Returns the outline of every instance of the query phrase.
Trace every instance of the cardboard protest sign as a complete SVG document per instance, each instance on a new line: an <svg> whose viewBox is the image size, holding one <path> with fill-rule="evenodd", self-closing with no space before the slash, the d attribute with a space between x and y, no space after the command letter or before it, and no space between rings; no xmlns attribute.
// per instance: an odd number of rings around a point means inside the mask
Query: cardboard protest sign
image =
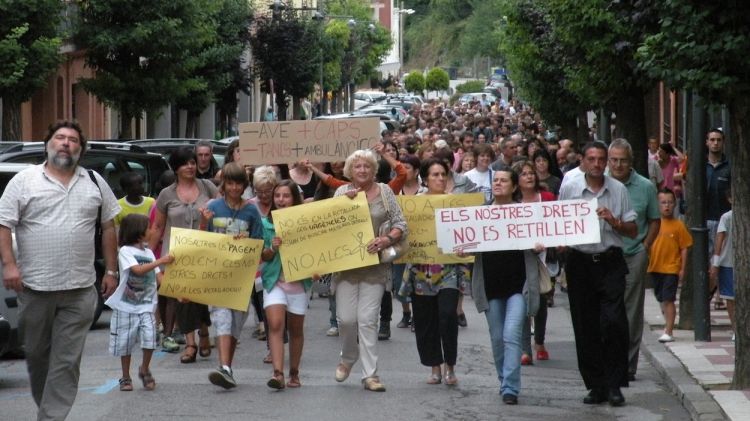
<svg viewBox="0 0 750 421"><path fill-rule="evenodd" d="M596 243L600 241L600 229L599 220L596 214L597 200L573 200L529 203L517 203L506 205L495 205L435 210L435 221L438 247L444 251L457 251L476 252L502 250L515 250L532 249L537 243L550 247Z"/></svg>
<svg viewBox="0 0 750 421"><path fill-rule="evenodd" d="M451 208L458 208L477 205L484 203L484 193L472 193L470 194L424 195L413 196L409 195L400 195L396 196L407 223L409 231L408 237L409 247L406 254L395 262L400 263L444 264L457 263L471 263L475 259L471 256L461 258L450 252L444 253L440 250L436 239L435 220L436 209Z"/></svg>
<svg viewBox="0 0 750 421"><path fill-rule="evenodd" d="M180 228L172 228L170 234L170 253L174 255L175 261L166 267L159 294L164 296L189 299L194 302L243 311L247 311L264 241L256 239L244 239L236 240L230 235Z"/></svg>
<svg viewBox="0 0 750 421"><path fill-rule="evenodd" d="M381 139L379 118L352 118L348 119L276 121L243 123L239 125L240 162L244 165L259 165L289 163L307 159L313 162L325 162L344 161L353 151L372 148Z"/></svg>
<svg viewBox="0 0 750 421"><path fill-rule="evenodd" d="M368 253L366 249L368 243L374 239L374 234L368 204L364 193L360 192L354 199L343 196L272 211L272 216L276 233L282 240L280 252L285 281L296 281L308 278L315 274L323 274L372 265L379 263L378 255Z"/></svg>

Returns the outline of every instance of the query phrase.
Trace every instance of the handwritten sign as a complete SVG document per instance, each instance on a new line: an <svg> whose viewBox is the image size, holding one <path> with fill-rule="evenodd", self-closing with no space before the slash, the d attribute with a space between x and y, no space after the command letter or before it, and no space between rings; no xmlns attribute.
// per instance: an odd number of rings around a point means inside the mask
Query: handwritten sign
<svg viewBox="0 0 750 421"><path fill-rule="evenodd" d="M239 144L241 157L240 162L245 165L256 165L290 163L305 159L315 162L324 162L343 161L356 150L372 148L380 139L380 127L378 118L352 118L350 119L313 120L301 120L278 122L261 122L243 123L239 125L240 139Z"/></svg>
<svg viewBox="0 0 750 421"><path fill-rule="evenodd" d="M311 277L314 274L323 274L372 265L380 263L377 254L369 254L366 249L367 244L374 239L374 234L368 204L364 193L360 192L353 200L343 196L273 211L272 215L277 235L282 238L280 253L284 273L286 281L296 281Z"/></svg>
<svg viewBox="0 0 750 421"><path fill-rule="evenodd" d="M443 250L455 251L462 250L470 252L483 251L532 249L538 243L549 247L596 243L600 241L599 221L595 211L597 207L597 199L589 200L575 200L481 206L456 209L439 209L435 211L435 219L438 247Z"/></svg>
<svg viewBox="0 0 750 421"><path fill-rule="evenodd" d="M461 258L453 254L443 253L438 247L435 226L435 213L437 209L452 208L458 208L482 204L485 200L483 193L473 193L471 194L430 195L420 195L416 196L406 195L396 196L405 218L409 230L408 241L410 246L406 254L395 263L413 263L434 264L467 263L473 262L473 256Z"/></svg>
<svg viewBox="0 0 750 421"><path fill-rule="evenodd" d="M234 240L232 236L190 229L172 228L170 235L170 251L175 257L175 261L167 266L158 294L176 298L185 298L194 302L243 311L247 311L263 244L263 240L251 239Z"/></svg>

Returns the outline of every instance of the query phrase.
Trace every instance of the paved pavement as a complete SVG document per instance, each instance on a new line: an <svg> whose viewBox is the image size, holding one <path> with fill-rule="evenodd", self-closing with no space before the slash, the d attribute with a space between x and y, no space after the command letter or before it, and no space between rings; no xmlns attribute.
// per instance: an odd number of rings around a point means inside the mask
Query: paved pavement
<svg viewBox="0 0 750 421"><path fill-rule="evenodd" d="M694 340L694 331L674 330L675 343L661 344L656 340L663 332L664 320L652 290L648 289L646 293L645 320L650 330L644 330L645 352L651 359L655 367L664 374L671 389L681 397L694 420L703 420L726 419L741 421L750 420L750 390L738 391L728 390L734 371L735 344L731 340L732 335L728 316L726 310L716 310L711 303L711 342L698 342Z"/></svg>
<svg viewBox="0 0 750 421"><path fill-rule="evenodd" d="M327 300L317 298L312 301L305 325L306 340L301 373L302 389L271 391L265 384L271 373L270 366L261 362L266 353L264 343L251 338L252 321L245 326L235 364L235 372L239 387L228 392L208 384L207 374L216 364L216 355L189 365L180 364L177 355L156 353L152 368L157 384L155 392L145 392L136 378L134 392L118 392L119 362L107 354L109 311L89 335L84 356L78 397L70 415L69 420L139 420L202 419L241 420L256 419L279 420L499 420L686 420L692 417L682 402L695 396L688 392L678 397L669 390L674 387L661 376L644 354L641 359L638 379L623 391L627 401L625 407L613 408L608 405L583 405L581 401L586 392L576 366L575 351L566 294L558 293L549 314L547 345L551 358L522 369L522 390L517 407L502 404L490 349L486 323L469 298L464 302L469 326L460 330L457 372L460 384L455 387L425 384L430 369L419 365L413 334L407 329L394 328L401 310L396 302L392 340L378 343L380 374L388 389L384 394L364 391L359 381L360 365L355 366L349 380L339 384L332 379L338 358L339 339L324 336L327 326ZM0 360L0 420L34 420L34 404L30 396L24 360ZM668 354L663 345L655 343L656 349ZM137 350L133 360L141 359ZM134 361L132 373L138 368Z"/></svg>

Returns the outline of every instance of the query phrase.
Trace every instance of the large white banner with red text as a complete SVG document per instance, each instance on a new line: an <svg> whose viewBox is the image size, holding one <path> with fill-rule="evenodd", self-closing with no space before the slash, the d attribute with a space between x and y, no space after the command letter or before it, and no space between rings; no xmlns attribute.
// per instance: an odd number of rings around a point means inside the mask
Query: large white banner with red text
<svg viewBox="0 0 750 421"><path fill-rule="evenodd" d="M597 200L573 200L527 203L517 203L505 205L491 205L456 208L435 209L435 220L438 246L444 253L493 251L500 250L517 250L532 249L537 243L550 247L596 243L600 242L600 224L596 213Z"/></svg>

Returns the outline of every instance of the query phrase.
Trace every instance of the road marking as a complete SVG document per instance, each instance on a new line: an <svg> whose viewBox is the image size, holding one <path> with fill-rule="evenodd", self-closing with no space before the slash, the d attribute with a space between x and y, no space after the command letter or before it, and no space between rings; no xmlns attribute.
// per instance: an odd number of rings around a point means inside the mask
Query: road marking
<svg viewBox="0 0 750 421"><path fill-rule="evenodd" d="M97 394L101 395L105 394L109 392L119 385L119 380L117 379L112 379L107 381L102 385L93 389L93 394Z"/></svg>

